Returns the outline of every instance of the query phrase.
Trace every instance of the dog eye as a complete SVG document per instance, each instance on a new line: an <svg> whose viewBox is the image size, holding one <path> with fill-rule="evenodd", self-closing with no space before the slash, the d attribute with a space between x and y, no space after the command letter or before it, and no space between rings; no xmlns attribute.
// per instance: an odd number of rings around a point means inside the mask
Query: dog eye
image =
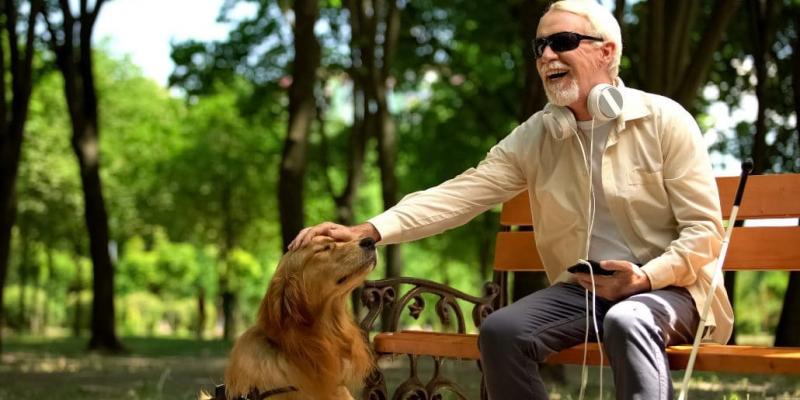
<svg viewBox="0 0 800 400"><path fill-rule="evenodd" d="M332 243L328 243L326 244L320 248L317 249L316 253L330 251L334 249L334 244Z"/></svg>

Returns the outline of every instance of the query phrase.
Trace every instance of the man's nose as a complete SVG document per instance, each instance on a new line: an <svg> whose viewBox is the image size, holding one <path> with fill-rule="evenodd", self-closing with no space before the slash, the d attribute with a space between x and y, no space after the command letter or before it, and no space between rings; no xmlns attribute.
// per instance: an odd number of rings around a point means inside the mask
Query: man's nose
<svg viewBox="0 0 800 400"><path fill-rule="evenodd" d="M540 56L540 61L551 61L558 58L558 53L552 50L550 46L548 44L543 50L541 58Z"/></svg>

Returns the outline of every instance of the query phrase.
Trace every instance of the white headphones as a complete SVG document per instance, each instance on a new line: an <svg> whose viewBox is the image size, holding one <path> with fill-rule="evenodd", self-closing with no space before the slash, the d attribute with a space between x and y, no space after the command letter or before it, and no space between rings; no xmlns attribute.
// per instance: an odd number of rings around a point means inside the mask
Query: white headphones
<svg viewBox="0 0 800 400"><path fill-rule="evenodd" d="M589 112L594 119L601 122L608 121L615 119L621 114L623 105L623 98L620 90L616 87L606 83L602 83L593 87L590 91L587 100L587 104ZM577 133L577 123L573 113L569 108L562 106L558 106L548 103L543 110L542 120L545 127L556 140L563 140Z"/></svg>

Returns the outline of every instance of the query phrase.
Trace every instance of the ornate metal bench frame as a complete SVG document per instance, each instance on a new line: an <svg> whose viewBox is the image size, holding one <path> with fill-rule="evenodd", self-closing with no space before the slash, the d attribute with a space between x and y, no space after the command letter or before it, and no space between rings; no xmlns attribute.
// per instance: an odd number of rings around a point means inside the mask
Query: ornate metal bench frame
<svg viewBox="0 0 800 400"><path fill-rule="evenodd" d="M361 297L362 304L367 308L367 314L359 324L366 334L371 332L376 322L384 312L388 312L387 326L381 331L388 332L400 332L400 320L406 307L411 318L418 319L426 307L426 302L422 296L426 294L438 296L435 306L437 318L445 326L449 326L455 318L457 333L466 334L466 318L457 300L462 300L472 305L471 318L475 327L479 328L484 319L492 312L504 303L500 282L485 282L482 296L476 297L439 283L423 279L402 277L389 279L366 281L362 288ZM418 364L420 356L408 354L410 366L409 377L396 388L390 399L397 400L431 400L443 398L445 393L451 393L463 400L469 399L456 383L441 374L443 358L433 356L434 372L428 383L423 383L418 374ZM363 400L390 400L383 372L377 368L366 381L362 396ZM405 286L412 286L399 297L399 289ZM483 379L481 385L481 398L486 399ZM378 358L388 356L385 354L377 354ZM479 360L477 368L481 368Z"/></svg>

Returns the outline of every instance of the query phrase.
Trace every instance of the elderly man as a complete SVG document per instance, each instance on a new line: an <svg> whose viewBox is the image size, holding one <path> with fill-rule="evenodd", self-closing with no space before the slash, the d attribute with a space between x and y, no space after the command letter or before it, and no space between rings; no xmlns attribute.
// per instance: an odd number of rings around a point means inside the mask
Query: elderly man
<svg viewBox="0 0 800 400"><path fill-rule="evenodd" d="M527 189L536 227L537 248L552 285L491 314L480 328L479 346L490 399L547 399L547 392L537 366L551 354L586 340L602 342L613 371L617 399L668 399L673 395L665 346L691 342L699 320L698 311L707 300L713 302L705 333L711 340L724 344L731 334L733 314L723 287L710 298L705 297L723 233L715 183L706 149L696 122L680 105L666 98L625 87L617 76L622 47L619 25L608 10L590 0L564 0L553 3L539 22L533 51L549 103L490 150L485 159L477 166L440 185L405 197L394 207L360 225L347 227L327 222L302 230L289 248L305 245L315 235L328 235L343 241L370 235L382 244L405 242L429 236L463 224L480 213ZM567 268L583 259L597 260L611 275L567 272Z"/></svg>

